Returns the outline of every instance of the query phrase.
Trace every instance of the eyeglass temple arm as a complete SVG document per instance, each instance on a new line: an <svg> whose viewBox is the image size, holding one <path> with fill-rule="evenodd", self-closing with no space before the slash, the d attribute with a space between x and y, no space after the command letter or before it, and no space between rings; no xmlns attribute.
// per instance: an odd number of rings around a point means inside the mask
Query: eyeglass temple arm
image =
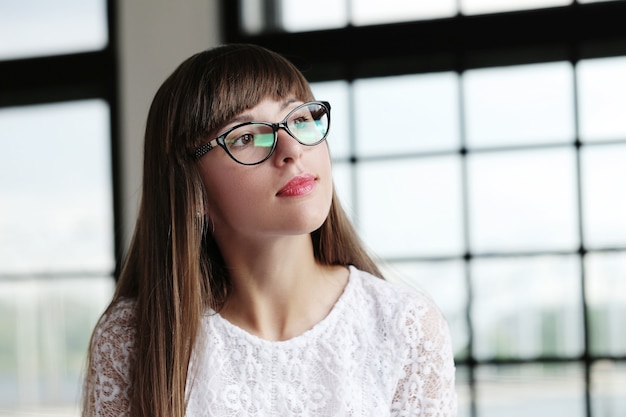
<svg viewBox="0 0 626 417"><path fill-rule="evenodd" d="M203 145L195 150L194 154L196 158L199 158L212 149L218 145L217 139L215 139Z"/></svg>

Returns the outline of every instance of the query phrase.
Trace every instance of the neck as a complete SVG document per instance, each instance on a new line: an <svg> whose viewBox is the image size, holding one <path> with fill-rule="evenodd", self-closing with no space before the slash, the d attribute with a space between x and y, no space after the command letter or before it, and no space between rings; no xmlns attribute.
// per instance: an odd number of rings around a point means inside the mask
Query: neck
<svg viewBox="0 0 626 417"><path fill-rule="evenodd" d="M349 274L345 268L318 264L314 258L311 238L308 234L276 238L253 245L248 241L245 246L230 241L224 246L220 245L224 259L227 264L232 284L232 291L220 313L227 320L251 333L268 340L285 340L298 335L311 328L328 314L343 291Z"/></svg>

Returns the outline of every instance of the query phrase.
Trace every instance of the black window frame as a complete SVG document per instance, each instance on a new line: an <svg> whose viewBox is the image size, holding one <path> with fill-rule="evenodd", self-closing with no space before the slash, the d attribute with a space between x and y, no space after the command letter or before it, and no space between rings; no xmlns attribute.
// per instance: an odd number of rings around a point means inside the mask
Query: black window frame
<svg viewBox="0 0 626 417"><path fill-rule="evenodd" d="M114 255L116 259L116 268L109 274L115 279L118 275L122 246L120 195L119 143L120 139L118 78L117 17L116 0L106 0L106 22L108 41L104 48L93 51L0 60L0 108L14 107L93 99L100 99L106 102L110 111L110 140L113 200L114 244ZM102 271L57 271L53 272L26 273L30 279L51 279L70 276L101 276ZM21 274L18 276L3 274L0 270L0 280L22 279ZM41 133L45 133L44 126Z"/></svg>
<svg viewBox="0 0 626 417"><path fill-rule="evenodd" d="M575 2L571 5L530 10L466 16L461 14L448 18L357 27L349 25L345 28L288 33L278 30L276 14L277 6L274 0L264 1L264 15L268 31L256 34L246 34L240 23L240 1L221 0L222 38L225 43L252 43L264 46L288 57L301 69L310 82L343 80L351 83L354 79L445 71L454 71L460 75L468 70L493 67L566 61L575 66L580 60L626 55L626 0L582 4ZM481 365L516 365L538 363L570 363L584 366L585 405L587 417L593 416L591 397L591 373L593 363L606 359L626 364L626 356L593 355L590 349L590 321L585 290L585 256L591 251L582 244L574 253L580 260L583 321L584 329L584 350L580 357L541 357L529 359L501 359L479 360L473 354L473 345L471 313L472 305L472 285L470 264L474 258L485 256L468 251L461 257L465 262L465 278L468 289L466 312L469 335L468 357L456 364L468 367L471 416L477 416L475 368ZM580 242L584 242L581 193L580 150L584 145L577 136L573 145L576 149L579 226ZM592 250L597 253L623 251L625 247L608 247ZM566 253L535 253L507 254L502 256L558 255ZM469 151L462 145L458 151L464 157ZM360 160L354 155L349 160L354 164ZM468 196L465 190L464 206L468 207ZM462 159L466 178L466 158ZM465 230L466 248L469 231Z"/></svg>

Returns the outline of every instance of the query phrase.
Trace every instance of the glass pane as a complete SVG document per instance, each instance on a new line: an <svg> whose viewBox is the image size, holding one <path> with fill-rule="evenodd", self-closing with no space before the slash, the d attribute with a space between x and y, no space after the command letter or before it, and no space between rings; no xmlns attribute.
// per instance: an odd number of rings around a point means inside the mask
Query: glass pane
<svg viewBox="0 0 626 417"><path fill-rule="evenodd" d="M626 247L626 189L624 185L626 181L626 145L606 146L586 146L581 149L582 197L584 221L585 244L589 247L618 246Z"/></svg>
<svg viewBox="0 0 626 417"><path fill-rule="evenodd" d="M463 252L460 177L460 161L458 156L360 163L357 167L358 189L358 222L365 242L379 255L384 257L459 255Z"/></svg>
<svg viewBox="0 0 626 417"><path fill-rule="evenodd" d="M460 0L461 8L462 13L467 15L476 14L493 13L509 11L535 9L568 5L573 3L573 0L509 0L505 1L499 0Z"/></svg>
<svg viewBox="0 0 626 417"><path fill-rule="evenodd" d="M598 355L626 356L626 350L626 306L626 252L617 252L615 253L589 253L585 261L586 275L587 303L589 316L590 346L592 353Z"/></svg>
<svg viewBox="0 0 626 417"><path fill-rule="evenodd" d="M464 97L464 106L466 114L467 147L494 147L536 144L573 142L575 137L573 89L573 72L570 63L559 62L553 63L471 70L466 72L463 77Z"/></svg>
<svg viewBox="0 0 626 417"><path fill-rule="evenodd" d="M331 156L335 159L343 159L347 158L351 155L350 138L350 115L349 92L348 83L344 81L332 81L330 82L323 82L311 83L311 87L316 99L330 102L331 108L331 125L328 139L327 139L331 152Z"/></svg>
<svg viewBox="0 0 626 417"><path fill-rule="evenodd" d="M59 416L79 416L78 405L89 339L94 325L113 294L114 280L110 277L91 277L41 280L31 279L0 283L0 412L18 416L34 415Z"/></svg>
<svg viewBox="0 0 626 417"><path fill-rule="evenodd" d="M626 139L626 87L626 57L609 58L588 60L581 60L577 66L577 77L579 93L579 110L580 136L582 141L621 140Z"/></svg>
<svg viewBox="0 0 626 417"><path fill-rule="evenodd" d="M457 10L456 0L417 1L395 0L378 1L374 0L351 0L352 22L355 26L386 23L430 19L456 16Z"/></svg>
<svg viewBox="0 0 626 417"><path fill-rule="evenodd" d="M471 403L470 380L467 366L457 365L455 374L456 382L456 390L458 401L458 413L457 417L471 417Z"/></svg>
<svg viewBox="0 0 626 417"><path fill-rule="evenodd" d="M380 265L384 275L387 280L409 286L425 292L433 299L446 318L452 335L453 350L457 359L466 358L468 346L468 332L466 316L466 304L467 290L465 280L465 270L463 261L442 261L440 262L397 262Z"/></svg>
<svg viewBox="0 0 626 417"><path fill-rule="evenodd" d="M335 162L332 169L335 188L336 191L342 206L349 216L350 218L354 220L354 212L352 178L353 163L345 162Z"/></svg>
<svg viewBox="0 0 626 417"><path fill-rule="evenodd" d="M472 252L536 251L543 250L573 250L579 247L577 215L575 156L573 148L558 149L472 154L468 155L470 240Z"/></svg>
<svg viewBox="0 0 626 417"><path fill-rule="evenodd" d="M424 152L457 149L460 145L459 137L458 92L458 76L454 73L432 73L434 74L399 76L356 80L354 84L355 104L355 126L358 154L363 156L390 155L388 154L403 155L413 152Z"/></svg>
<svg viewBox="0 0 626 417"><path fill-rule="evenodd" d="M593 416L626 416L626 363L622 362L602 361L594 364L591 369L591 400Z"/></svg>
<svg viewBox="0 0 626 417"><path fill-rule="evenodd" d="M576 2L584 4L587 3L596 3L600 2L617 1L624 1L622 0L579 0Z"/></svg>
<svg viewBox="0 0 626 417"><path fill-rule="evenodd" d="M109 113L108 105L100 100L0 109L0 213L0 263L3 273L70 271L99 271L108 274L114 267L113 229Z"/></svg>
<svg viewBox="0 0 626 417"><path fill-rule="evenodd" d="M266 25L264 12L263 9L265 0L238 0L240 4L241 10L240 23L245 33L250 34L258 34L263 31Z"/></svg>
<svg viewBox="0 0 626 417"><path fill-rule="evenodd" d="M539 355L556 356L572 356L581 354L583 349L583 338L580 261L577 256L543 256L539 257L478 259L471 264L471 269L474 294L472 313L476 357L484 359L497 358L532 358Z"/></svg>
<svg viewBox="0 0 626 417"><path fill-rule="evenodd" d="M345 0L316 0L315 5L305 4L300 0L280 0L281 27L287 31L292 32L338 28L343 27L347 25L347 6Z"/></svg>
<svg viewBox="0 0 626 417"><path fill-rule="evenodd" d="M528 365L492 366L479 366L476 371L478 417L553 417L557 416L578 417L586 417L584 397L584 375L582 367L576 365L544 364L532 364Z"/></svg>
<svg viewBox="0 0 626 417"><path fill-rule="evenodd" d="M21 0L19 1L0 1L0 39L5 40L0 43L0 59L10 59L98 50L106 47L108 40L106 0Z"/></svg>

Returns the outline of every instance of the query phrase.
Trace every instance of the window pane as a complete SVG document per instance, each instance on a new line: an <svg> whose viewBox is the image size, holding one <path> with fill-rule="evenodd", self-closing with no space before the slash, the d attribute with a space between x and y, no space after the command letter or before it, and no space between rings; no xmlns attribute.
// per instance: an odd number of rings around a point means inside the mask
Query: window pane
<svg viewBox="0 0 626 417"><path fill-rule="evenodd" d="M344 0L318 0L313 4L305 4L300 0L280 0L280 12L282 28L290 32L327 29L343 27L347 25L347 6Z"/></svg>
<svg viewBox="0 0 626 417"><path fill-rule="evenodd" d="M460 177L460 161L458 156L361 163L357 166L358 194L357 219L365 242L379 255L385 257L455 255L459 255L463 252Z"/></svg>
<svg viewBox="0 0 626 417"><path fill-rule="evenodd" d="M610 146L586 146L582 148L581 154L583 206L585 242L588 247L619 246L626 247L626 191L624 187L626 180L626 145Z"/></svg>
<svg viewBox="0 0 626 417"><path fill-rule="evenodd" d="M456 0L419 1L391 0L383 2L371 0L320 0L312 7L305 7L297 0L276 0L280 27L289 32L342 28L350 24L359 26L434 19L453 17L459 12L466 15L482 14L545 8L571 5L574 0L511 0L507 1L495 0ZM239 0L242 12L241 20L245 32L249 34L258 34L268 29L264 18L267 0ZM578 3L590 3L616 0L579 0Z"/></svg>
<svg viewBox="0 0 626 417"><path fill-rule="evenodd" d="M0 109L0 223L0 265L3 273L70 271L95 271L109 273L114 267L112 196L109 121L109 109L105 102L97 100L68 103Z"/></svg>
<svg viewBox="0 0 626 417"><path fill-rule="evenodd" d="M8 59L98 50L104 48L108 42L106 1L102 0L22 0L18 1L0 1L0 39L5 40L0 43L0 59Z"/></svg>
<svg viewBox="0 0 626 417"><path fill-rule="evenodd" d="M606 2L611 1L624 1L622 0L578 0L578 3L583 3L581 4L590 3Z"/></svg>
<svg viewBox="0 0 626 417"><path fill-rule="evenodd" d="M464 261L442 261L440 262L397 262L380 265L384 275L387 280L409 286L425 292L432 298L445 316L451 331L454 354L457 359L466 357L468 346L468 332L466 316L466 299L467 289L465 284Z"/></svg>
<svg viewBox="0 0 626 417"><path fill-rule="evenodd" d="M538 64L498 68L470 70L465 73L463 78L464 96L464 106L466 113L466 134L468 147L484 147L573 142L575 137L573 90L573 72L570 63L559 63Z"/></svg>
<svg viewBox="0 0 626 417"><path fill-rule="evenodd" d="M626 311L626 252L617 252L615 253L590 253L586 258L586 275L587 303L589 311L590 329L590 342L592 354L622 356L626 355Z"/></svg>
<svg viewBox="0 0 626 417"><path fill-rule="evenodd" d="M470 240L472 251L481 252L532 251L545 250L573 250L579 246L577 226L575 156L573 148L473 154L468 155Z"/></svg>
<svg viewBox="0 0 626 417"><path fill-rule="evenodd" d="M591 369L591 396L593 416L622 416L626 415L626 363L622 362L602 361L594 364Z"/></svg>
<svg viewBox="0 0 626 417"><path fill-rule="evenodd" d="M499 0L460 0L462 13L469 15L474 14L493 13L518 10L534 9L568 5L573 3L573 0L509 0L505 1Z"/></svg>
<svg viewBox="0 0 626 417"><path fill-rule="evenodd" d="M536 257L494 259L478 259L471 264L472 281L474 286L472 313L476 357L485 359L496 358L530 358L541 355L554 356L573 356L581 354L583 349L583 339L580 262L577 256L542 256Z"/></svg>
<svg viewBox="0 0 626 417"><path fill-rule="evenodd" d="M456 385L455 389L457 394L458 404L458 413L457 417L471 417L471 398L469 370L468 370L467 366L457 364L455 371L455 379Z"/></svg>
<svg viewBox="0 0 626 417"><path fill-rule="evenodd" d="M331 125L327 141L331 151L331 156L335 159L343 159L347 158L351 155L350 138L350 115L349 92L348 83L344 81L334 81L330 82L324 82L312 83L311 87L316 99L330 102L331 108Z"/></svg>
<svg viewBox="0 0 626 417"><path fill-rule="evenodd" d="M456 0L417 1L395 0L378 1L374 0L351 0L352 18L352 23L356 26L406 21L421 20L455 16L457 12Z"/></svg>
<svg viewBox="0 0 626 417"><path fill-rule="evenodd" d="M626 139L626 84L626 57L582 60L577 67L577 77L579 93L580 133L581 140L588 141Z"/></svg>
<svg viewBox="0 0 626 417"><path fill-rule="evenodd" d="M529 365L491 366L479 366L476 371L477 395L477 403L478 417L552 417L556 416L581 417L586 416L584 397L584 376L582 367L575 365L545 364L533 364Z"/></svg>
<svg viewBox="0 0 626 417"><path fill-rule="evenodd" d="M405 155L412 152L425 152L457 149L460 145L459 136L458 95L458 76L454 73L432 73L434 74L399 76L358 80L354 82L357 153L363 156L390 155Z"/></svg>
<svg viewBox="0 0 626 417"><path fill-rule="evenodd" d="M103 311L113 292L114 280L110 277L91 277L42 280L31 279L0 283L0 411L8 411L9 415L23 416L27 415L78 416L78 404L89 339L98 317Z"/></svg>
<svg viewBox="0 0 626 417"><path fill-rule="evenodd" d="M265 24L263 10L263 0L238 0L241 9L240 22L244 32L248 34L257 34L263 31Z"/></svg>

